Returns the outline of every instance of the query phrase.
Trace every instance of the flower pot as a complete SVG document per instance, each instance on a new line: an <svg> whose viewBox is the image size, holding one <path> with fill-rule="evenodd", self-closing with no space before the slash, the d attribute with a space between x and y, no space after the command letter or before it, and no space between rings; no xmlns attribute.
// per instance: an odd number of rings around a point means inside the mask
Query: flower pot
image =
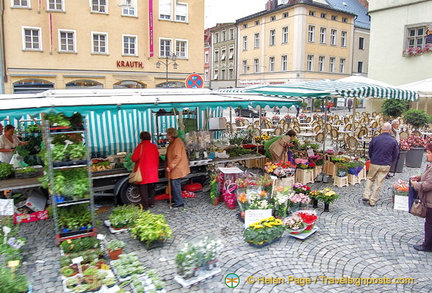
<svg viewBox="0 0 432 293"><path fill-rule="evenodd" d="M402 173L404 164L405 164L407 151L401 150L399 152L399 158L391 165L390 172L397 173ZM396 164L397 161L397 166Z"/></svg>
<svg viewBox="0 0 432 293"><path fill-rule="evenodd" d="M318 208L318 199L314 199L316 198L312 199L313 208L315 209Z"/></svg>
<svg viewBox="0 0 432 293"><path fill-rule="evenodd" d="M329 212L329 203L325 202L324 205L324 212Z"/></svg>
<svg viewBox="0 0 432 293"><path fill-rule="evenodd" d="M112 251L108 249L108 253L111 260L115 260L119 259L119 257L122 253L122 248Z"/></svg>
<svg viewBox="0 0 432 293"><path fill-rule="evenodd" d="M407 167L416 168L420 168L423 160L424 148L422 147L414 147L416 148L411 148L406 154L406 165Z"/></svg>

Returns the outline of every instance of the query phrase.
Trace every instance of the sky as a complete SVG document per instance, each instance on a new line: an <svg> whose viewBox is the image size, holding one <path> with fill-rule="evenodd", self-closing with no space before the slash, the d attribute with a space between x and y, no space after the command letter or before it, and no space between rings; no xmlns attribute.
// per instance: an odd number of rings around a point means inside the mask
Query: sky
<svg viewBox="0 0 432 293"><path fill-rule="evenodd" d="M233 22L238 19L261 11L265 9L265 5L268 0L205 0L205 28L215 27L216 23Z"/></svg>

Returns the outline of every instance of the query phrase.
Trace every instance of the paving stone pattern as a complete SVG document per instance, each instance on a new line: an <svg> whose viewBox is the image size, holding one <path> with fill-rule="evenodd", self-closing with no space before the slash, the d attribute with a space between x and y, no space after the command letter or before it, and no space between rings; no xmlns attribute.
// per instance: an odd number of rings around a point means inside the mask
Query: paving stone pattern
<svg viewBox="0 0 432 293"><path fill-rule="evenodd" d="M242 236L243 227L237 216L238 210L229 210L223 203L216 206L211 206L207 191L198 193L197 198L186 199L186 210L178 209L169 209L166 201L158 201L152 212L164 214L173 230L173 237L162 247L147 251L140 242L130 237L129 233L111 234L102 224L98 226L98 231L107 235L108 239L117 238L126 241L125 253L136 252L146 267L156 269L166 283L167 292L379 292L431 292L432 253L418 252L411 247L415 244L420 244L423 239L423 219L412 216L406 212L393 209L390 188L397 179L406 179L424 170L425 161L421 169L405 168L403 173L398 174L393 178L386 180L376 207L370 207L363 204L361 200L365 182L348 187L334 188L340 195L339 199L330 205L330 212L324 214L322 202L319 206L318 232L303 241L285 235L282 240L264 248L254 248L243 241ZM53 220L21 224L21 234L27 238L24 254L25 260L24 267L33 287L33 292L62 292L61 279L59 273L59 248L54 245ZM225 249L220 259L222 273L211 279L188 288L183 288L173 280L176 273L174 258L179 247L189 241L194 241L208 235L223 239ZM373 284L369 285L327 284L322 282L320 276L331 278L349 277L354 278L413 278L415 282L406 284ZM240 285L234 289L227 288L223 278L230 273L236 273L240 278ZM299 278L312 278L312 284L303 285L286 282L288 276ZM285 284L267 284L257 281L261 277L284 278ZM109 211L97 215L100 221L108 219ZM314 183L313 188L322 188L331 184ZM245 281L251 275L257 282L251 284Z"/></svg>

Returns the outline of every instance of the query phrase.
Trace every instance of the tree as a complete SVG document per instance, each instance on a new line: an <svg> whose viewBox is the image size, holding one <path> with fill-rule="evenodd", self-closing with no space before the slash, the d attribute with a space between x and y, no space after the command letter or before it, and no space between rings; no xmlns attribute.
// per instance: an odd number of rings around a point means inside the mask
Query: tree
<svg viewBox="0 0 432 293"><path fill-rule="evenodd" d="M406 123L410 124L411 125L416 129L417 129L424 126L428 124L430 120L430 117L426 114L424 110L421 110L411 109L405 112L403 117Z"/></svg>
<svg viewBox="0 0 432 293"><path fill-rule="evenodd" d="M408 102L406 101L399 100L393 99L386 99L383 104L382 107L382 111L385 115L393 117L397 117L401 116L402 113L404 113L407 107Z"/></svg>

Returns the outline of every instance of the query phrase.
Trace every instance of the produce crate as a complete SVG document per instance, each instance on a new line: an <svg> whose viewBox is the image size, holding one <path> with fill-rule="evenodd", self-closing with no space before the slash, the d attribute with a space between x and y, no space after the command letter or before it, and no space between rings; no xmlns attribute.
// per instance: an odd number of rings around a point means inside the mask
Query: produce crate
<svg viewBox="0 0 432 293"><path fill-rule="evenodd" d="M43 211L40 211L28 214L15 214L14 217L14 224L23 223L33 222L41 220L44 220L49 218L47 209Z"/></svg>

